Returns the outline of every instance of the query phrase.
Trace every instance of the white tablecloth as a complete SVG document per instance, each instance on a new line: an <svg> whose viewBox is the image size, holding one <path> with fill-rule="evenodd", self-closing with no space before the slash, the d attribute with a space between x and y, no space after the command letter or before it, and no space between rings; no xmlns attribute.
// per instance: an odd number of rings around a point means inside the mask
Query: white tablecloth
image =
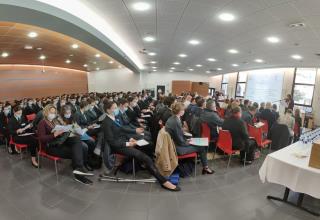
<svg viewBox="0 0 320 220"><path fill-rule="evenodd" d="M293 191L307 194L313 197L320 199L320 169L308 167L312 144L304 145L300 142L297 142L287 147L275 152L268 155L259 171L260 178L263 183L266 181L272 183L280 184L288 188ZM308 156L304 158L300 158L296 157L293 153L301 150L308 151Z"/></svg>

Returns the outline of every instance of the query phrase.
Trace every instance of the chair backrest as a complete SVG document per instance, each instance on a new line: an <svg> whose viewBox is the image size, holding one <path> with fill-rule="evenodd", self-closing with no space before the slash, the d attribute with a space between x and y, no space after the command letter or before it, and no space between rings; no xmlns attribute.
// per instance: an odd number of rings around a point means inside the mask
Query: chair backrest
<svg viewBox="0 0 320 220"><path fill-rule="evenodd" d="M227 130L219 130L219 135L217 143L217 147L226 153L231 154L232 152L232 138L231 133Z"/></svg>
<svg viewBox="0 0 320 220"><path fill-rule="evenodd" d="M263 127L257 128L251 125L248 125L248 130L249 136L254 138L256 141L258 146L261 146L262 145L263 135Z"/></svg>
<svg viewBox="0 0 320 220"><path fill-rule="evenodd" d="M268 121L266 120L261 120L263 119L259 120L263 123L265 124L262 126L262 132L266 134L268 133L269 129Z"/></svg>
<svg viewBox="0 0 320 220"><path fill-rule="evenodd" d="M225 109L221 108L220 108L218 111L219 116L222 118L224 118L225 114Z"/></svg>
<svg viewBox="0 0 320 220"><path fill-rule="evenodd" d="M36 117L36 114L34 113L32 114L26 115L26 117L28 121L29 122L33 121Z"/></svg>
<svg viewBox="0 0 320 220"><path fill-rule="evenodd" d="M211 139L211 135L210 128L207 123L202 123L201 126L201 137L204 138L208 138L209 142Z"/></svg>

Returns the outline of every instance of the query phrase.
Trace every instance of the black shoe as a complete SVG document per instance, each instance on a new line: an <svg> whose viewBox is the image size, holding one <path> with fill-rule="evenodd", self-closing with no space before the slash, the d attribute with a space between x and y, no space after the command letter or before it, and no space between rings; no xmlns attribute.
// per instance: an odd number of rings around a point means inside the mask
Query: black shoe
<svg viewBox="0 0 320 220"><path fill-rule="evenodd" d="M74 170L73 169L73 174L77 175L88 176L92 176L95 174L91 173L90 173L83 168L78 168Z"/></svg>
<svg viewBox="0 0 320 220"><path fill-rule="evenodd" d="M165 187L164 185L161 185L162 188L165 189L169 191L176 192L181 191L181 188L179 186L175 186L177 187L173 189Z"/></svg>
<svg viewBox="0 0 320 220"><path fill-rule="evenodd" d="M92 181L83 176L79 175L74 175L74 180L82 184L87 185L92 185L93 183Z"/></svg>
<svg viewBox="0 0 320 220"><path fill-rule="evenodd" d="M204 168L202 171L202 175L210 174L214 174L215 172L216 171L209 169L211 168Z"/></svg>
<svg viewBox="0 0 320 220"><path fill-rule="evenodd" d="M35 165L32 161L31 163L34 168L40 168L42 167L38 164L39 165Z"/></svg>
<svg viewBox="0 0 320 220"><path fill-rule="evenodd" d="M87 164L87 165L84 166L86 170L92 172L94 169Z"/></svg>
<svg viewBox="0 0 320 220"><path fill-rule="evenodd" d="M246 165L250 165L254 162L253 161L249 160L246 160L244 163L244 160L241 160L240 163L243 164L245 163Z"/></svg>

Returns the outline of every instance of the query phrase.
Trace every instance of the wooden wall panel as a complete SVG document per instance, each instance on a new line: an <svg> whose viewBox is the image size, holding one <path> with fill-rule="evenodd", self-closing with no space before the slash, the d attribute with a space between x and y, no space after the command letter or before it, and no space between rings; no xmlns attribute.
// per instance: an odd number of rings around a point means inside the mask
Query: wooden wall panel
<svg viewBox="0 0 320 220"><path fill-rule="evenodd" d="M88 86L87 73L83 71L53 67L44 67L45 72L42 72L43 68L42 66L21 65L0 65L0 101L19 99L26 97L43 97L55 95L78 93L88 93Z"/></svg>
<svg viewBox="0 0 320 220"><path fill-rule="evenodd" d="M175 81L176 80L172 81L172 94L176 95L180 95L182 92L186 92L191 91L192 85L191 81L181 81L179 80Z"/></svg>
<svg viewBox="0 0 320 220"><path fill-rule="evenodd" d="M209 87L209 83L201 82L192 82L192 90L191 90L194 94L196 91L199 95L203 96L207 96L208 94Z"/></svg>

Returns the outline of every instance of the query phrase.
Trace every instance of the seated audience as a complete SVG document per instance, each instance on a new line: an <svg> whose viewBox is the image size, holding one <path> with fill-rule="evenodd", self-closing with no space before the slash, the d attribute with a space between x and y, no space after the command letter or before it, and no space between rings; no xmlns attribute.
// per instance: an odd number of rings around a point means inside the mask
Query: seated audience
<svg viewBox="0 0 320 220"><path fill-rule="evenodd" d="M13 109L13 115L10 119L8 123L9 133L12 137L13 141L18 144L26 144L31 154L31 163L33 167L38 168L37 153L38 146L38 142L31 129L32 127L32 123L28 124L28 123L25 117L23 116L21 107L17 104ZM18 148L16 151L19 152Z"/></svg>
<svg viewBox="0 0 320 220"><path fill-rule="evenodd" d="M111 149L116 153L122 154L126 156L135 158L139 162L145 165L149 172L156 178L163 188L172 191L180 191L180 188L167 181L167 179L161 175L150 157L143 152L143 147L137 146L137 141L132 138L128 139L127 137L121 135L121 129L119 125L116 121L115 112L117 108L117 104L114 102L107 102L105 105L105 112L107 113L107 117L103 121L102 125L102 129L104 133L104 137L106 141L110 144Z"/></svg>
<svg viewBox="0 0 320 220"><path fill-rule="evenodd" d="M251 125L253 126L255 122L254 123L254 119L257 109L253 106L248 106L248 110L242 112L242 119L247 125Z"/></svg>
<svg viewBox="0 0 320 220"><path fill-rule="evenodd" d="M273 124L276 120L276 118L274 114L271 109L272 105L271 107L271 102L267 102L265 106L265 109L264 109L260 112L259 119L266 120L268 124L268 129L270 130Z"/></svg>
<svg viewBox="0 0 320 220"><path fill-rule="evenodd" d="M247 128L243 120L241 120L241 110L239 106L233 108L231 112L232 114L229 118L225 119L224 124L223 122L222 128L223 130L227 130L231 133L232 139L233 150L240 150L240 154L241 162L245 160L246 163L251 164L254 159L254 154L256 147L256 143L254 140L250 139L248 133Z"/></svg>
<svg viewBox="0 0 320 220"><path fill-rule="evenodd" d="M222 126L224 120L220 118L217 112L216 111L216 103L212 100L208 100L206 103L206 107L200 116L200 119L202 123L207 123L210 129L211 137L212 140L216 139L218 136L217 128Z"/></svg>
<svg viewBox="0 0 320 220"><path fill-rule="evenodd" d="M43 110L44 119L42 119L38 125L38 137L41 143L41 145L49 155L60 157L66 159L71 159L73 169L74 179L79 182L87 185L92 183L92 181L84 177L86 176L92 176L93 174L88 172L88 170L86 169L88 153L88 146L80 140L79 136L72 134L72 132L66 132L63 130L53 130L58 125L64 125L57 117L58 112L54 105L48 104Z"/></svg>
<svg viewBox="0 0 320 220"><path fill-rule="evenodd" d="M207 147L205 146L192 146L189 141L185 138L184 133L182 126L181 118L184 114L185 110L183 103L178 102L174 104L173 103L172 110L173 114L168 120L165 126L167 132L169 133L175 144L178 155L183 155L192 153L197 152L199 153L201 162L203 167L202 174L212 174L215 172L209 168L207 160Z"/></svg>
<svg viewBox="0 0 320 220"><path fill-rule="evenodd" d="M274 114L275 120L279 120L278 119L280 116L278 111L277 110L277 106L278 105L274 104L272 106L272 113Z"/></svg>

